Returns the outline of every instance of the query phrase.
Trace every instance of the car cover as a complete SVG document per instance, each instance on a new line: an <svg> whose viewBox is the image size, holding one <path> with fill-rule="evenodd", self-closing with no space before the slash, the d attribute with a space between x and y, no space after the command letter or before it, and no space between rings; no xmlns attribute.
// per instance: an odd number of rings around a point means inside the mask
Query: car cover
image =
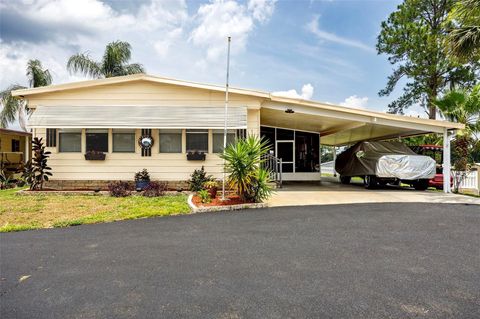
<svg viewBox="0 0 480 319"><path fill-rule="evenodd" d="M396 141L371 141L369 142L359 142L354 145L337 156L335 164L335 169L340 175L347 176L356 176L375 175L379 177L390 178L397 178L406 180L429 179L434 177L436 168L436 164L434 160L426 156L418 155L403 143Z"/></svg>

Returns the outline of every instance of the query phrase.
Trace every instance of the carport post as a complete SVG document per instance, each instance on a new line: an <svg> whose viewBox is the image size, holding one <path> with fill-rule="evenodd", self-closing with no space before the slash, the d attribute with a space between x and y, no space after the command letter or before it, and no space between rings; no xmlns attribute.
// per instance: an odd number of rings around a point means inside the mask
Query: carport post
<svg viewBox="0 0 480 319"><path fill-rule="evenodd" d="M336 146L333 146L333 176L336 177L337 175L337 173L335 169L336 154Z"/></svg>
<svg viewBox="0 0 480 319"><path fill-rule="evenodd" d="M450 139L448 131L449 130L445 128L443 134L443 187L444 193L451 193L451 188L450 184L451 176L451 158Z"/></svg>

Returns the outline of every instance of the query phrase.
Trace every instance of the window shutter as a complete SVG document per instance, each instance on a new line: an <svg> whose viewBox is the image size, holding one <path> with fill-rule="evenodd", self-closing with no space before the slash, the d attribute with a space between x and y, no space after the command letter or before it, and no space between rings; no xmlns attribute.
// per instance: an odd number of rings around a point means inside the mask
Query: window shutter
<svg viewBox="0 0 480 319"><path fill-rule="evenodd" d="M142 147L141 152L142 157L150 157L151 155L151 148L146 148ZM141 134L142 138L143 136L147 136L151 137L151 129L142 129Z"/></svg>
<svg viewBox="0 0 480 319"><path fill-rule="evenodd" d="M53 129L47 128L46 133L46 146L49 147L56 147L56 129Z"/></svg>

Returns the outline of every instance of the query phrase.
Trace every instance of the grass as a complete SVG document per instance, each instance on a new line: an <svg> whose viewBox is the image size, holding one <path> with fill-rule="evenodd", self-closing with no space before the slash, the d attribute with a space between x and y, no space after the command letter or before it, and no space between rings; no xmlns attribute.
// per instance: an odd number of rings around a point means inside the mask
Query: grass
<svg viewBox="0 0 480 319"><path fill-rule="evenodd" d="M74 225L89 224L148 217L184 214L191 212L186 200L186 195L170 195L159 197L130 196L123 198L118 198L107 196L75 195L48 195L20 196L15 193L20 189L0 190L0 232L6 232L19 231L42 228L76 226Z"/></svg>

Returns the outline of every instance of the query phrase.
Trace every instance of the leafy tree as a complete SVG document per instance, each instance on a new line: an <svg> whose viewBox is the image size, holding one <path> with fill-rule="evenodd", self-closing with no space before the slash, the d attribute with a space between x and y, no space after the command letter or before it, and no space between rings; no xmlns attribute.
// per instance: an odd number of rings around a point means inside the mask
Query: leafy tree
<svg viewBox="0 0 480 319"><path fill-rule="evenodd" d="M427 134L425 135L421 135L417 136L407 137L401 140L406 144L406 145L414 147L414 146L425 145L442 145L443 141L443 137L437 134Z"/></svg>
<svg viewBox="0 0 480 319"><path fill-rule="evenodd" d="M140 73L144 73L145 71L142 65L137 63L129 64L128 63L131 57L131 46L128 42L116 41L110 43L107 45L101 61L97 62L91 59L87 53L79 53L70 57L67 64L67 69L72 73L80 73L93 78L106 78Z"/></svg>
<svg viewBox="0 0 480 319"><path fill-rule="evenodd" d="M25 89L26 87L17 84L13 84L6 89L0 92L0 101L3 107L0 113L0 126L4 128L17 119L17 116L22 115L25 110L28 114L27 104L21 99L11 95L12 90ZM26 73L30 87L36 87L47 86L52 83L52 78L48 69L44 69L40 61L38 60L29 60L27 64ZM27 129L20 123L25 131Z"/></svg>
<svg viewBox="0 0 480 319"><path fill-rule="evenodd" d="M449 46L450 53L463 60L469 60L480 59L480 0L460 0L454 7L450 15L453 21L454 27L450 32L447 39L447 42Z"/></svg>
<svg viewBox="0 0 480 319"><path fill-rule="evenodd" d="M431 119L435 119L437 110L434 101L445 89L460 86L470 87L479 79L475 73L479 68L478 62L469 64L461 64L457 59L453 59L444 48L444 45L448 32L452 27L452 23L448 18L448 13L452 10L455 0L405 0L389 17L387 21L382 22L381 31L378 37L377 50L379 54L387 54L389 62L396 67L389 77L386 87L378 93L381 97L390 95L402 79L408 80L403 89L403 94L389 105L389 111L393 113L401 113L410 106L416 104L423 106Z"/></svg>

